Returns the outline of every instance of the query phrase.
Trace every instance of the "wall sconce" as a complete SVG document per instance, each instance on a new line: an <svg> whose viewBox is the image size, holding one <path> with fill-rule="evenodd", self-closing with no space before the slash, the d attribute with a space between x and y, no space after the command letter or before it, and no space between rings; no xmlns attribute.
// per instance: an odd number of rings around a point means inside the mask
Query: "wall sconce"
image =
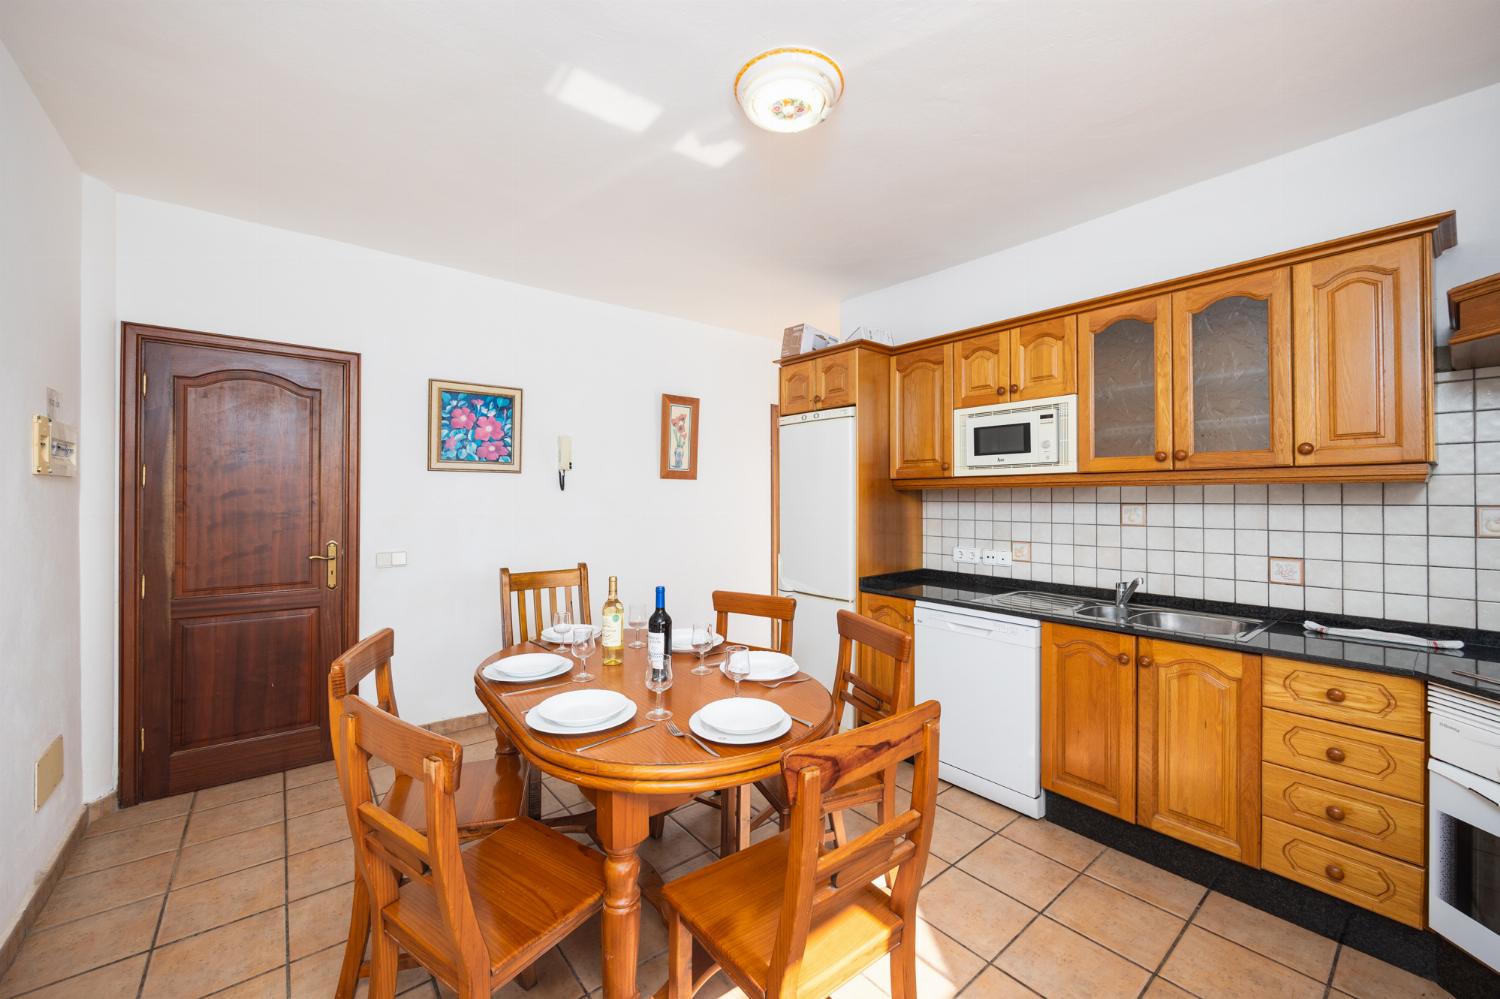
<svg viewBox="0 0 1500 999"><path fill-rule="evenodd" d="M566 473L572 469L571 436L558 436L558 477L560 490L566 490Z"/></svg>

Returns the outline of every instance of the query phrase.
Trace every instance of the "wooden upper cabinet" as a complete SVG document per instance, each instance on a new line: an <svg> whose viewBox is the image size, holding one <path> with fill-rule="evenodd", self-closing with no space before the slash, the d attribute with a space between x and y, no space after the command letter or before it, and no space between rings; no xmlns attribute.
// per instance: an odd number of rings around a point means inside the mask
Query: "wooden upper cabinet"
<svg viewBox="0 0 1500 999"><path fill-rule="evenodd" d="M1127 635L1049 623L1043 625L1041 708L1041 780L1043 787L1127 821L1136 821L1136 639Z"/></svg>
<svg viewBox="0 0 1500 999"><path fill-rule="evenodd" d="M1172 468L1171 297L1164 295L1096 309L1077 316L1079 406L1078 450L1080 472L1148 470Z"/></svg>
<svg viewBox="0 0 1500 999"><path fill-rule="evenodd" d="M1186 289L1172 294L1174 419L1172 440L1174 468L1226 468L1292 465L1291 268L1283 267Z"/></svg>
<svg viewBox="0 0 1500 999"><path fill-rule="evenodd" d="M1074 393L1076 389L1076 316L1069 315L1026 325L1010 332L1010 401L1021 401Z"/></svg>
<svg viewBox="0 0 1500 999"><path fill-rule="evenodd" d="M1010 332L989 332L953 343L953 408L965 408L989 405L1008 401L1008 388L1010 377Z"/></svg>
<svg viewBox="0 0 1500 999"><path fill-rule="evenodd" d="M1261 804L1260 723L1260 657L1231 651L1143 638L1138 640L1139 725L1138 822L1159 832L1244 863L1258 866Z"/></svg>
<svg viewBox="0 0 1500 999"><path fill-rule="evenodd" d="M856 351L848 350L823 358L815 358L815 387L814 400L815 408L820 410L854 405L856 396L858 355Z"/></svg>
<svg viewBox="0 0 1500 999"><path fill-rule="evenodd" d="M891 462L891 478L941 477L948 475L951 467L952 401L950 376L952 344L944 344L896 354L892 359L890 388Z"/></svg>
<svg viewBox="0 0 1500 999"><path fill-rule="evenodd" d="M815 380L815 361L811 359L783 365L780 370L779 412L783 416L795 415L814 410Z"/></svg>
<svg viewBox="0 0 1500 999"><path fill-rule="evenodd" d="M1299 466L1430 461L1428 430L1430 363L1424 295L1424 237L1413 237L1313 260L1292 267L1295 310L1293 321L1295 461Z"/></svg>

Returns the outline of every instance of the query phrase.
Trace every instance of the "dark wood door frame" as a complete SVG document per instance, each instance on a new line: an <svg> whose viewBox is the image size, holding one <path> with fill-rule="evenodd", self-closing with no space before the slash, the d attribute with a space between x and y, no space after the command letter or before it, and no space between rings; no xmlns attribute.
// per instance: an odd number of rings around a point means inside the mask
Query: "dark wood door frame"
<svg viewBox="0 0 1500 999"><path fill-rule="evenodd" d="M184 344L320 360L342 365L345 373L347 467L350 481L346 484L349 519L343 578L347 588L342 625L346 648L358 640L359 551L359 465L360 355L356 353L134 323L123 322L121 376L120 554L119 739L118 804L123 807L138 803L141 793L140 617L138 601L141 575L140 532L140 409L142 397L142 347L149 342Z"/></svg>

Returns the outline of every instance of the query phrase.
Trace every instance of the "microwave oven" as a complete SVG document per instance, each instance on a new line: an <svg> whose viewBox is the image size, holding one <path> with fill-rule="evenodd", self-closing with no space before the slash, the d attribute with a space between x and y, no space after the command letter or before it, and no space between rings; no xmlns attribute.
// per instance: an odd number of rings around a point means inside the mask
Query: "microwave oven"
<svg viewBox="0 0 1500 999"><path fill-rule="evenodd" d="M958 409L954 411L955 475L1041 474L1076 471L1076 394L1037 400Z"/></svg>

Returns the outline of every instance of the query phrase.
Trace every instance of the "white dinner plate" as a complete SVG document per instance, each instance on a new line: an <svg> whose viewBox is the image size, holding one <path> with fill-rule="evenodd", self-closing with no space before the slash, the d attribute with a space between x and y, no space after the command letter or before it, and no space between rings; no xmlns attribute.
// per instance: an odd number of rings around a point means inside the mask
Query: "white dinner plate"
<svg viewBox="0 0 1500 999"><path fill-rule="evenodd" d="M692 629L684 628L680 630L674 629L673 634L673 652L693 652L692 637ZM717 646L725 640L723 635L713 633L713 646Z"/></svg>
<svg viewBox="0 0 1500 999"><path fill-rule="evenodd" d="M764 731L747 735L735 735L717 730L705 723L700 717L701 710L692 715L689 720L689 726L693 733L710 741L730 745L749 745L771 741L779 738L789 732L793 721L788 715L778 724Z"/></svg>
<svg viewBox="0 0 1500 999"><path fill-rule="evenodd" d="M535 707L526 713L525 718L527 725L534 730L542 733L562 735L579 735L603 731L616 727L629 721L634 717L638 709L634 702L630 701L616 714L592 726L584 727L559 726L541 717Z"/></svg>
<svg viewBox="0 0 1500 999"><path fill-rule="evenodd" d="M484 668L483 675L489 680L507 683L525 683L549 678L568 672L572 665L571 661L562 656L551 653L524 653L494 662Z"/></svg>
<svg viewBox="0 0 1500 999"><path fill-rule="evenodd" d="M750 672L744 679L764 681L780 679L792 676L799 671L799 666L791 657L777 652L755 650L744 654L750 657ZM720 667L727 678L727 662Z"/></svg>
<svg viewBox="0 0 1500 999"><path fill-rule="evenodd" d="M541 718L561 728L574 729L588 729L619 713L627 705L635 703L617 691L597 688L590 688L570 691L551 696L531 709Z"/></svg>
<svg viewBox="0 0 1500 999"><path fill-rule="evenodd" d="M735 697L714 701L704 705L699 712L707 726L723 733L740 736L762 733L781 723L787 716L787 712L772 701L746 697Z"/></svg>
<svg viewBox="0 0 1500 999"><path fill-rule="evenodd" d="M568 645L572 644L572 638L571 633L565 637L560 637L556 631L551 627L547 627L541 632L540 639L548 643ZM596 639L602 632L602 625L592 625L593 634Z"/></svg>

